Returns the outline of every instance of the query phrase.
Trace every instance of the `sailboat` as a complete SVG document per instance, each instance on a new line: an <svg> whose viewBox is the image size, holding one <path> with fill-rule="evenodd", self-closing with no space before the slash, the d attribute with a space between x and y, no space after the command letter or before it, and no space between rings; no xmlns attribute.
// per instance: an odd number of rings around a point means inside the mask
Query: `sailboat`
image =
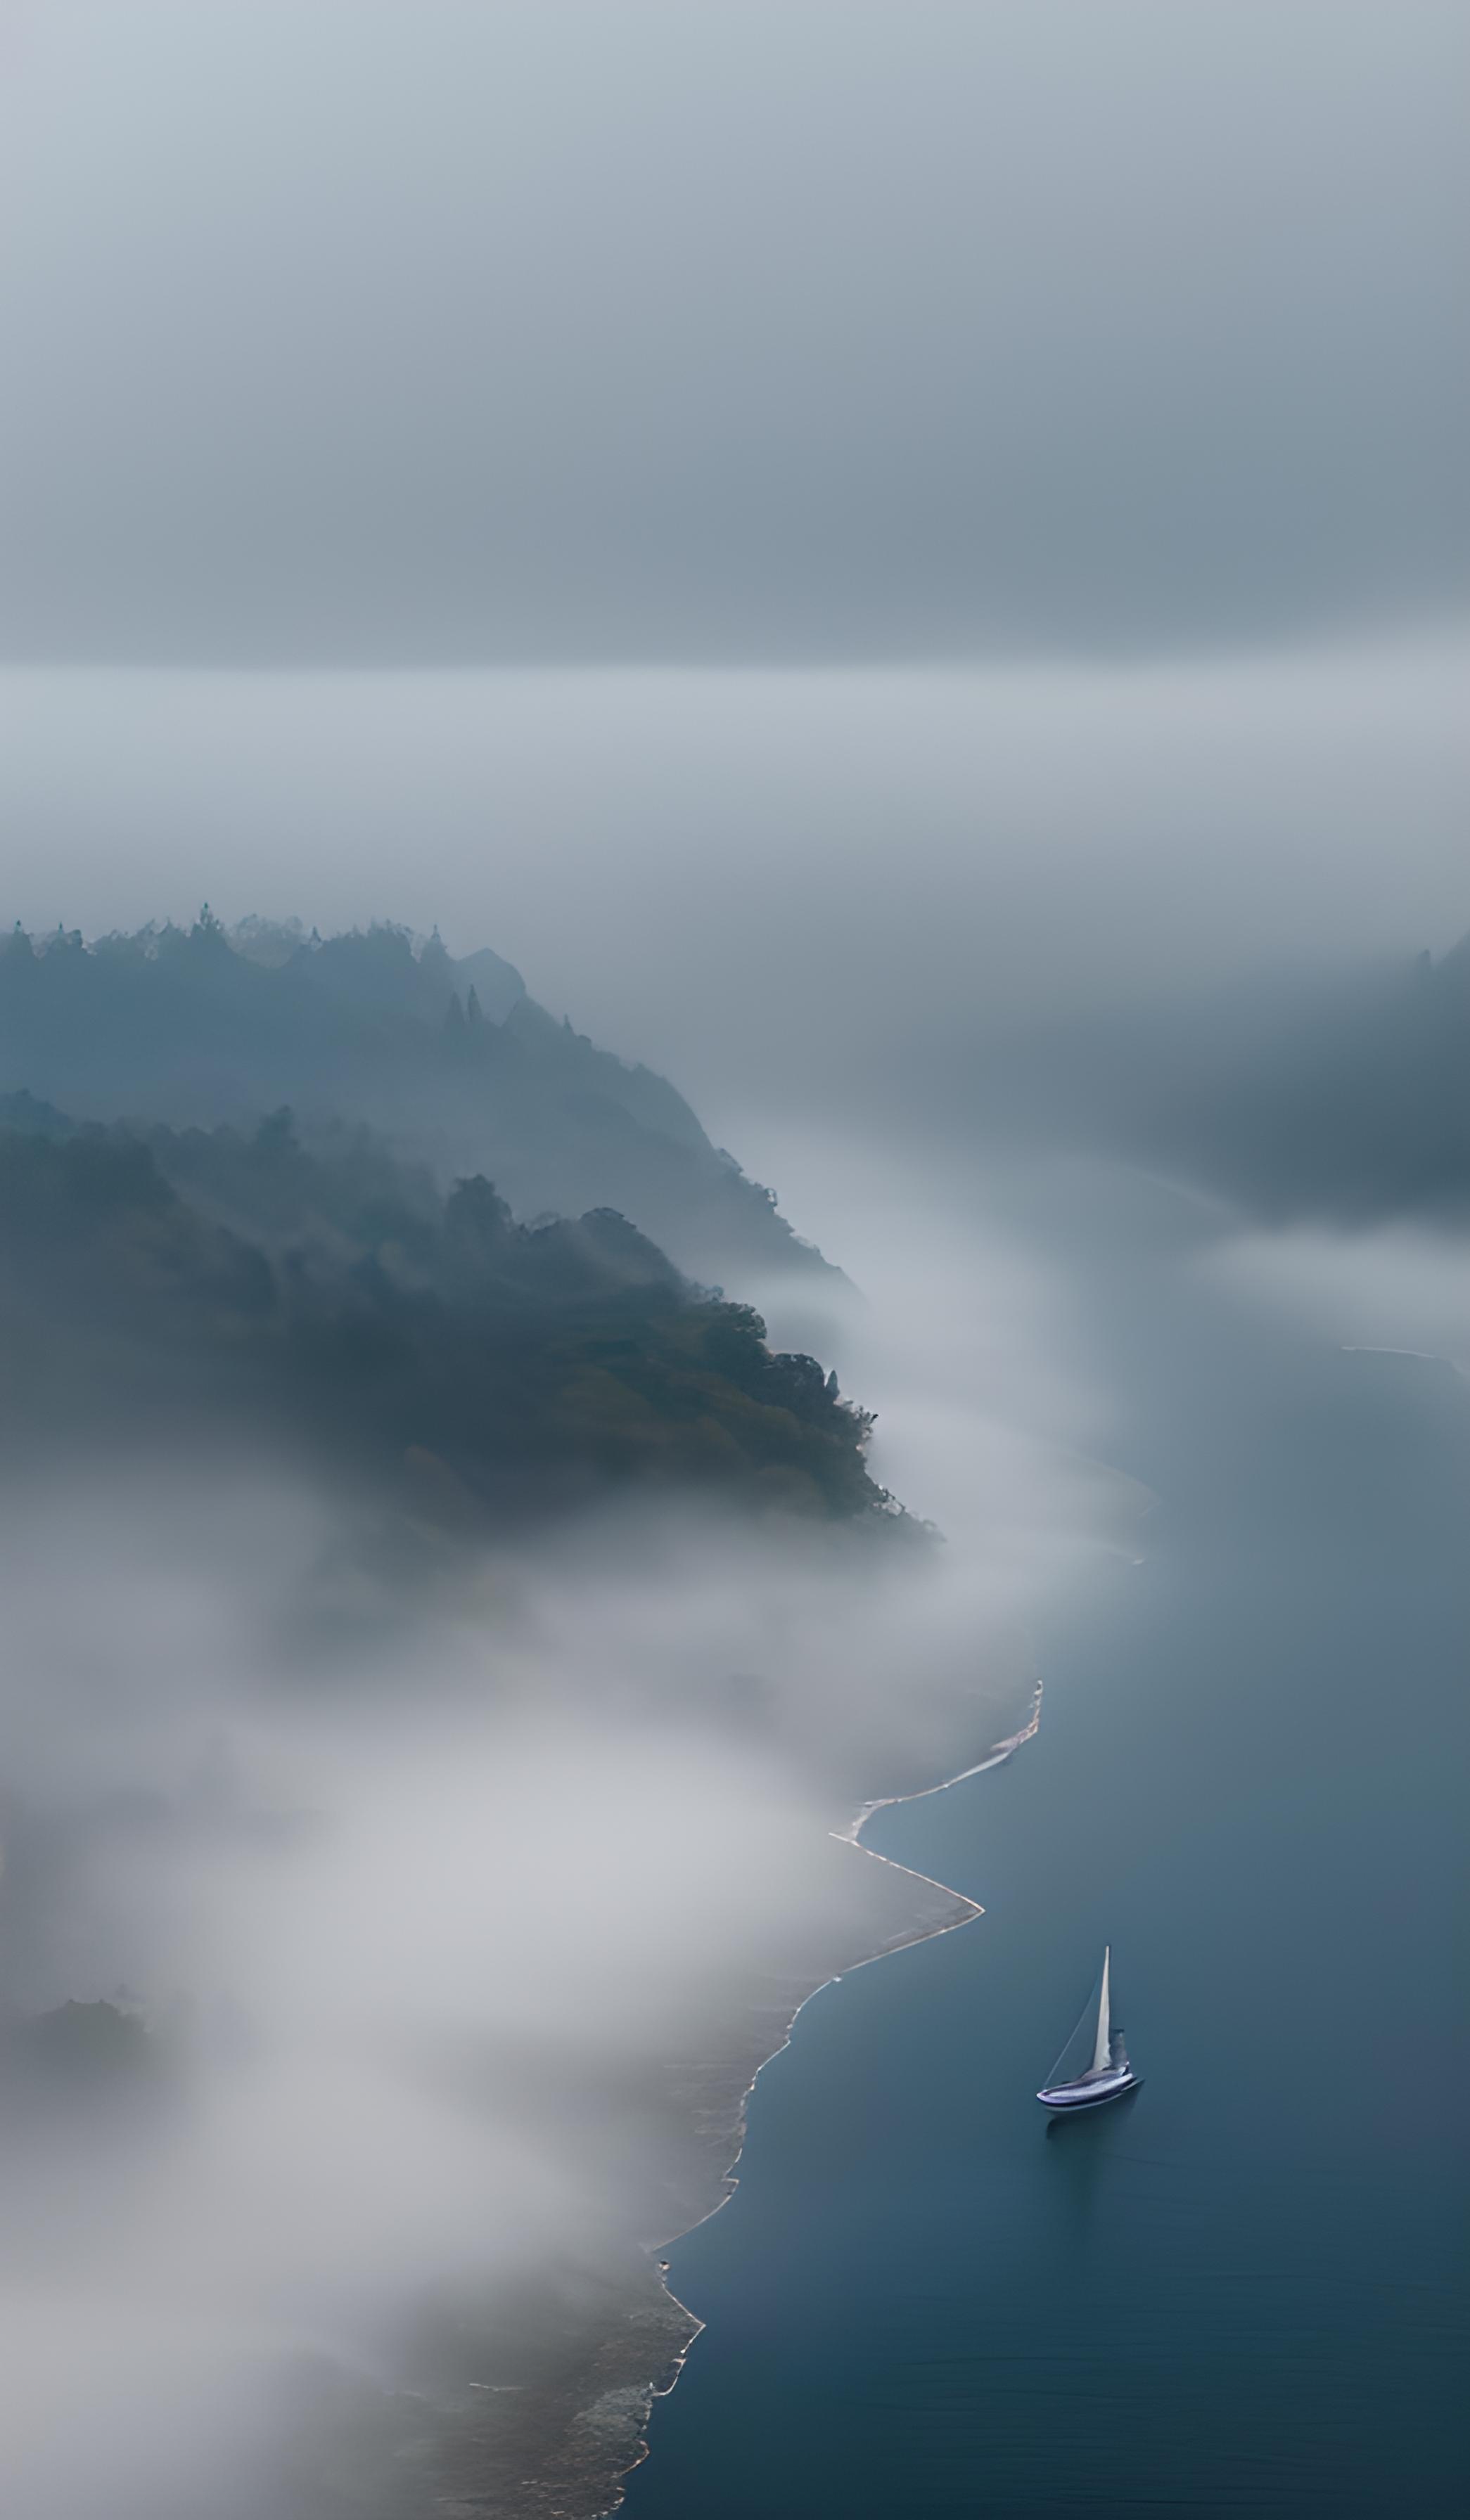
<svg viewBox="0 0 1470 2520"><path fill-rule="evenodd" d="M1035 2095L1044 2106L1058 2114L1098 2107L1121 2097L1140 2082L1128 2060L1123 2030L1112 2027L1110 2001L1110 1946L1105 1948L1098 2008L1090 2062L1083 2071L1062 2078L1069 2056L1074 2063L1081 2061L1073 2052L1085 2022L1080 2023L1058 2058L1049 2080Z"/></svg>

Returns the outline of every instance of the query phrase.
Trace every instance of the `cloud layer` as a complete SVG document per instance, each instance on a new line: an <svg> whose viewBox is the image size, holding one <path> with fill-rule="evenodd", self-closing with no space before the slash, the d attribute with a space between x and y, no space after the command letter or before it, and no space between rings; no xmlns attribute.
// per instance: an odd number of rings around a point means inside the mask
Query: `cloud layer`
<svg viewBox="0 0 1470 2520"><path fill-rule="evenodd" d="M915 659L988 652L1133 650L1438 616L1466 595L1463 330L1455 306L1464 114L1463 12L1443 0L1009 0L904 7L899 0L502 0L492 9L331 0L56 0L7 11L6 546L0 651L13 659L267 663Z"/></svg>

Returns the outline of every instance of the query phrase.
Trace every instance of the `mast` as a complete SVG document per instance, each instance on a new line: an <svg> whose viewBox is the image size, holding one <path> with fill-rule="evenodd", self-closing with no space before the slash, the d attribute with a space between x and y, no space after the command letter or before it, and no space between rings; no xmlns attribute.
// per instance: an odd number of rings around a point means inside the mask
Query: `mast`
<svg viewBox="0 0 1470 2520"><path fill-rule="evenodd" d="M1110 2062L1110 1998L1109 1985L1110 1963L1110 1946L1105 1946L1098 2017L1093 2057L1091 2070L1095 2073L1104 2071Z"/></svg>

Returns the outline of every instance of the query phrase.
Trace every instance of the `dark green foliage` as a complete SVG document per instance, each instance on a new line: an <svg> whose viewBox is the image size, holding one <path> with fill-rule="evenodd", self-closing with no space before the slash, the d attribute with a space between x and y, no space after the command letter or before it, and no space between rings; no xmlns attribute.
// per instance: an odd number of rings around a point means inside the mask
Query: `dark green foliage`
<svg viewBox="0 0 1470 2520"><path fill-rule="evenodd" d="M427 1175L399 1165L363 1130L337 1130L308 1149L284 1110L251 1131L75 1128L49 1107L13 1098L0 1132L0 1308L10 1442L101 1424L131 1433L273 1429L362 1477L387 1483L432 1518L471 1524L593 1496L631 1481L699 1489L820 1515L868 1516L892 1512L862 1460L869 1423L811 1358L771 1354L758 1316L692 1289L660 1250L614 1211L524 1228L484 1178L465 1179L442 1200Z"/></svg>
<svg viewBox="0 0 1470 2520"><path fill-rule="evenodd" d="M456 962L436 934L418 950L405 930L386 923L323 940L295 924L250 920L228 934L206 907L192 928L150 928L86 944L75 930L33 940L18 929L0 950L0 1094L22 1088L87 1118L113 1121L142 1110L176 1125L245 1124L287 1102L317 1126L329 1112L369 1124L426 1159L442 1188L459 1174L486 1173L522 1217L610 1206L632 1218L692 1273L709 1282L775 1266L825 1267L775 1212L773 1198L710 1143L693 1112L665 1079L612 1057L532 1003L513 967L485 949Z"/></svg>

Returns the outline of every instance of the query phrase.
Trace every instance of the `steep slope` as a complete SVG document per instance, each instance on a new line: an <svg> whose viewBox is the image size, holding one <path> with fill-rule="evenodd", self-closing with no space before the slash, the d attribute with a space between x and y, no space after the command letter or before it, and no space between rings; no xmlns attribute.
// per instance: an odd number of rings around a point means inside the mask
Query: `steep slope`
<svg viewBox="0 0 1470 2520"><path fill-rule="evenodd" d="M863 1462L869 1423L811 1357L771 1354L756 1313L699 1293L627 1220L607 1209L534 1228L521 1227L485 1179L468 1178L442 1199L426 1174L406 1172L362 1133L343 1133L330 1155L309 1154L281 1114L253 1133L75 1128L53 1108L20 1097L0 1111L0 1401L9 1447L75 1439L276 1436L443 1526L474 1529L636 1486L671 1487L752 1507L842 1519L896 1518Z"/></svg>
<svg viewBox="0 0 1470 2520"><path fill-rule="evenodd" d="M0 1090L26 1091L87 1118L110 1120L139 1114L197 1125L255 1119L288 1102L308 1128L337 1114L370 1123L401 1151L428 1161L442 1186L463 1173L485 1172L522 1219L615 1206L703 1282L748 1284L777 1269L826 1270L822 1257L794 1235L766 1192L711 1143L691 1108L666 1079L608 1054L534 1004L512 967L486 950L456 963L436 937L417 948L405 930L384 924L324 940L253 920L230 936L207 911L189 931L168 927L85 942L75 930L34 941L18 927L0 953Z"/></svg>

